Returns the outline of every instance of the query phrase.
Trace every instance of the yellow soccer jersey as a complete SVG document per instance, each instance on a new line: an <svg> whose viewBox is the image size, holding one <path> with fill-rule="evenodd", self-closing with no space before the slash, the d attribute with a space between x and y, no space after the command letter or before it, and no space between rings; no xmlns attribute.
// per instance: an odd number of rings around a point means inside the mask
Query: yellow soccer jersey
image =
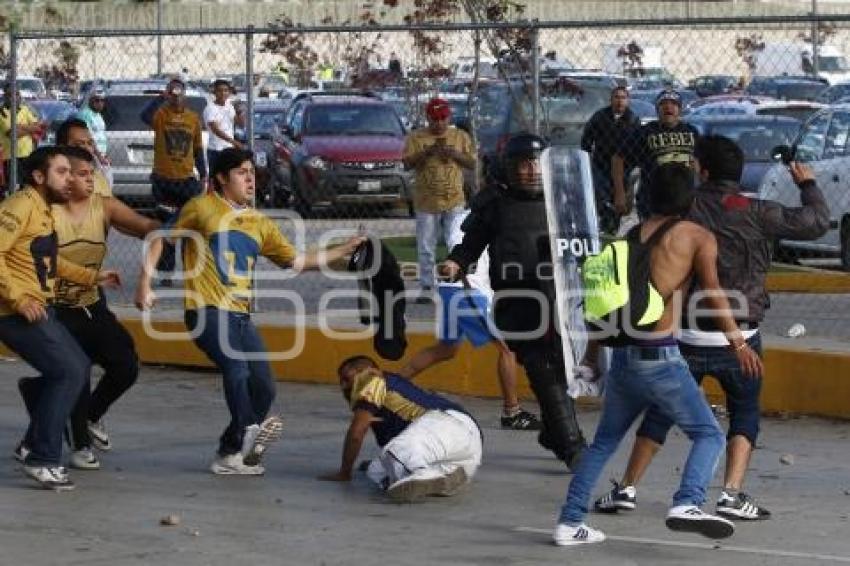
<svg viewBox="0 0 850 566"><path fill-rule="evenodd" d="M184 206L173 228L191 231L204 241L203 249L199 249L195 238L184 237L183 259L184 269L187 273L185 308L189 310L210 306L229 311L245 312L249 310L252 293L253 271L259 256L264 256L281 266L290 266L296 256L296 251L273 221L253 208L235 209L216 192L195 197Z"/></svg>
<svg viewBox="0 0 850 566"><path fill-rule="evenodd" d="M90 287L96 285L97 271L81 267L58 256L58 241L50 209L45 201L34 189L28 187L13 194L0 203L0 316L14 314L18 303L27 296L43 304L53 303L56 275L84 286Z"/></svg>

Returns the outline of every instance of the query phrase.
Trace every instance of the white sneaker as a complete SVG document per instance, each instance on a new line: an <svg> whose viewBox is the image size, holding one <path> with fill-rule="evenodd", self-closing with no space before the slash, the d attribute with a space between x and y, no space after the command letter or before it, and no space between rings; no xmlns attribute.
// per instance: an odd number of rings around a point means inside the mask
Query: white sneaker
<svg viewBox="0 0 850 566"><path fill-rule="evenodd" d="M213 474L222 475L263 475L265 471L264 467L260 465L246 465L240 453L223 456L217 455L210 468Z"/></svg>
<svg viewBox="0 0 850 566"><path fill-rule="evenodd" d="M260 425L254 424L246 427L244 431L241 453L243 458L250 453L260 432Z"/></svg>
<svg viewBox="0 0 850 566"><path fill-rule="evenodd" d="M565 524L559 523L554 530L553 537L554 543L558 546L574 546L584 544L590 544L603 542L606 538L603 532L592 528L583 523L575 527Z"/></svg>
<svg viewBox="0 0 850 566"><path fill-rule="evenodd" d="M706 513L694 505L681 505L670 508L665 522L668 528L675 531L694 532L712 539L726 538L734 534L734 524L727 519Z"/></svg>
<svg viewBox="0 0 850 566"><path fill-rule="evenodd" d="M104 451L108 451L112 449L111 441L102 420L97 422L88 422L88 430L93 446L99 450Z"/></svg>
<svg viewBox="0 0 850 566"><path fill-rule="evenodd" d="M72 453L69 459L70 467L83 470L95 470L100 468L101 464L94 454L91 448L86 447Z"/></svg>
<svg viewBox="0 0 850 566"><path fill-rule="evenodd" d="M452 496L467 482L467 477L463 468L458 467L447 474L414 474L401 479L390 485L387 489L387 494L393 501L410 503L420 500L428 496Z"/></svg>
<svg viewBox="0 0 850 566"><path fill-rule="evenodd" d="M43 488L58 491L69 491L74 489L75 485L70 479L64 467L58 466L53 467L41 466L23 466L23 471L25 475L33 479L40 484Z"/></svg>
<svg viewBox="0 0 850 566"><path fill-rule="evenodd" d="M269 445L278 440L281 436L283 428L283 424L280 416L273 416L267 418L263 423L259 425L259 431L254 438L252 444L248 450L243 456L245 464L249 466L255 466L259 464L263 456Z"/></svg>

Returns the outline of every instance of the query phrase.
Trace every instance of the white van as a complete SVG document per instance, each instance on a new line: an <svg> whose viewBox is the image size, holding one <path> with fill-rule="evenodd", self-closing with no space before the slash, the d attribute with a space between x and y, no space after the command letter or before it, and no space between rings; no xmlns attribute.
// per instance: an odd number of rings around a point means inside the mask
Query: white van
<svg viewBox="0 0 850 566"><path fill-rule="evenodd" d="M471 56L464 56L459 58L451 67L453 77L457 80L473 80L475 73L475 57ZM498 78L497 60L492 57L482 55L479 59L479 78L486 79L494 79Z"/></svg>
<svg viewBox="0 0 850 566"><path fill-rule="evenodd" d="M755 53L755 61L754 76L771 76L786 75L797 76L814 74L813 53L811 44L803 43L766 43L763 49ZM830 85L850 81L850 67L844 55L837 47L829 45L818 46L818 76L828 81Z"/></svg>

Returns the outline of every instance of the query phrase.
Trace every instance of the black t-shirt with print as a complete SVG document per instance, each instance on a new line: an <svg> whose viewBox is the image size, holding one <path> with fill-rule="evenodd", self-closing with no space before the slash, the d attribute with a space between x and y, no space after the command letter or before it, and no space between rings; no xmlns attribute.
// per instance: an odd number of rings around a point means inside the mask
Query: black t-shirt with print
<svg viewBox="0 0 850 566"><path fill-rule="evenodd" d="M627 170L636 165L640 168L642 185L646 187L653 172L658 166L670 163L681 163L689 166L693 156L695 144L698 137L698 130L689 124L681 122L672 127L666 127L661 122L656 120L645 125L633 131L632 135L625 138L618 152L626 160Z"/></svg>

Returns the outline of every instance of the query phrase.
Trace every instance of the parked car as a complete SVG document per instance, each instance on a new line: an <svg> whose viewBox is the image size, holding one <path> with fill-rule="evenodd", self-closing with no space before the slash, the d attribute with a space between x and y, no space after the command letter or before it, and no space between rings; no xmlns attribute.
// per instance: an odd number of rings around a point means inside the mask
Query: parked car
<svg viewBox="0 0 850 566"><path fill-rule="evenodd" d="M345 206L354 205L378 206L388 208L403 207L412 210L411 173L405 170L402 163L405 131L398 115L390 104L376 97L351 95L335 96L327 94L320 96L307 95L295 101L288 111L281 141L277 148L293 198L293 204L303 215L319 208L340 209Z"/></svg>
<svg viewBox="0 0 850 566"><path fill-rule="evenodd" d="M850 104L846 104L823 109L806 122L792 145L776 148L775 154L806 163L813 169L817 183L823 192L830 210L831 224L829 232L823 237L813 242L791 241L782 240L779 244L785 251L795 254L822 254L840 257L843 268L850 271L850 189ZM790 206L799 206L799 191L791 178L787 168L783 163L777 163L766 174L759 190L760 196Z"/></svg>
<svg viewBox="0 0 850 566"><path fill-rule="evenodd" d="M701 99L690 104L686 112L687 119L695 119L699 117L727 115L741 116L746 115L761 115L788 116L802 121L826 106L820 103L802 100L779 100L762 96L740 95L720 95Z"/></svg>
<svg viewBox="0 0 850 566"><path fill-rule="evenodd" d="M738 79L730 75L704 75L696 78L690 81L689 88L697 93L698 97L704 97L728 93L736 89L738 85Z"/></svg>
<svg viewBox="0 0 850 566"><path fill-rule="evenodd" d="M816 101L826 104L832 104L840 102L843 99L850 97L850 83L842 83L830 86L820 92L817 97Z"/></svg>
<svg viewBox="0 0 850 566"><path fill-rule="evenodd" d="M749 192L758 193L763 178L767 172L775 163L773 151L777 146L790 145L796 138L802 125L800 120L782 116L757 115L749 116L707 116L689 119L688 123L696 127L701 135L720 135L735 141L744 152L745 164L740 185Z"/></svg>
<svg viewBox="0 0 850 566"><path fill-rule="evenodd" d="M286 207L290 204L291 194L287 174L285 170L286 164L281 162L278 155L277 147L281 142L282 129L285 123L286 111L289 105L284 101L276 99L255 100L253 120L254 150L254 158L256 173L257 194L256 199L258 206Z"/></svg>
<svg viewBox="0 0 850 566"><path fill-rule="evenodd" d="M106 102L103 116L109 145L107 155L110 161L113 175L113 194L129 205L139 208L153 207L154 201L151 191L150 178L153 162L153 149L154 133L141 119L141 112L147 104L164 90L166 84L162 81L146 81L132 85L126 83L110 86L106 91ZM187 89L186 105L201 117L208 100L203 96L191 95ZM208 133L205 129L203 133L205 148L208 137ZM152 90L148 88L151 84L157 85Z"/></svg>
<svg viewBox="0 0 850 566"><path fill-rule="evenodd" d="M27 101L27 105L34 109L38 115L40 120L48 124L47 135L40 140L40 145L53 145L55 142L55 133L61 123L74 115L77 109L73 105L68 102L50 99L36 99Z"/></svg>
<svg viewBox="0 0 850 566"><path fill-rule="evenodd" d="M825 80L803 77L781 77L753 77L746 89L746 94L768 96L776 99L787 100L804 100L815 101L821 92L825 90L828 86Z"/></svg>

